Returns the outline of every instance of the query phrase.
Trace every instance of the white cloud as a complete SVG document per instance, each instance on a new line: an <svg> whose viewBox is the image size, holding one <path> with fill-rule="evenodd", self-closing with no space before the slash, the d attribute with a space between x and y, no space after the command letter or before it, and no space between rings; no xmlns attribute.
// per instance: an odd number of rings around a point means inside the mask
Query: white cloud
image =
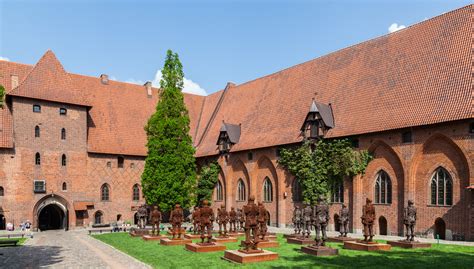
<svg viewBox="0 0 474 269"><path fill-rule="evenodd" d="M389 33L392 33L405 28L407 27L404 25L399 25L396 23L392 23L389 27L388 29Z"/></svg>
<svg viewBox="0 0 474 269"><path fill-rule="evenodd" d="M142 85L146 82L140 81L142 80L138 80L131 78L129 79L128 79L124 82L135 84Z"/></svg>
<svg viewBox="0 0 474 269"><path fill-rule="evenodd" d="M183 84L183 92L193 94L205 96L207 95L206 91L198 84L189 79L185 78L184 77ZM162 76L161 70L158 70L152 83L154 86L159 87Z"/></svg>
<svg viewBox="0 0 474 269"><path fill-rule="evenodd" d="M0 60L6 61L10 61L10 59L9 58L0 56Z"/></svg>

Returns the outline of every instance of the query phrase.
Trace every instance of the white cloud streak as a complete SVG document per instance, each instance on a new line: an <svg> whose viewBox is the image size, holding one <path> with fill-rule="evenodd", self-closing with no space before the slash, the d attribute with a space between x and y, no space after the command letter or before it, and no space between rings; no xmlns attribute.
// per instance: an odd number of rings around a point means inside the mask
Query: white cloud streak
<svg viewBox="0 0 474 269"><path fill-rule="evenodd" d="M0 56L0 60L6 61L10 61L10 59L9 58Z"/></svg>
<svg viewBox="0 0 474 269"><path fill-rule="evenodd" d="M400 25L402 24L398 25L397 23L392 23L388 28L388 32L391 33L398 31L405 28L407 27L404 25Z"/></svg>

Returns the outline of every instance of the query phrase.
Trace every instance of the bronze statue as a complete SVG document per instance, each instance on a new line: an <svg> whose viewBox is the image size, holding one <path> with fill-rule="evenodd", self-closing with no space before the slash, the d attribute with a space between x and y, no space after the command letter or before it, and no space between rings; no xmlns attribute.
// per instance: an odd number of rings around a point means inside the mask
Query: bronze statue
<svg viewBox="0 0 474 269"><path fill-rule="evenodd" d="M340 237L347 237L349 220L350 219L349 210L344 203L343 205L342 203L342 207L340 211L340 216L339 220L340 228Z"/></svg>
<svg viewBox="0 0 474 269"><path fill-rule="evenodd" d="M197 234L199 233L200 225L200 210L198 206L194 207L194 210L192 214L193 228L193 234Z"/></svg>
<svg viewBox="0 0 474 269"><path fill-rule="evenodd" d="M156 231L156 235L159 235L160 233L160 223L162 220L162 215L158 208L159 207L155 205L150 215L151 215L151 218L150 218L152 226L152 235L155 235L155 231Z"/></svg>
<svg viewBox="0 0 474 269"><path fill-rule="evenodd" d="M240 230L244 230L245 216L245 214L244 214L242 209L238 209L239 214L238 212L239 216L240 215L238 219L238 221L240 225Z"/></svg>
<svg viewBox="0 0 474 269"><path fill-rule="evenodd" d="M221 205L221 207L222 208L218 209L217 217L217 221L219 225L219 236L223 237L227 237L227 224L229 220L229 216L228 213L225 208L225 205Z"/></svg>
<svg viewBox="0 0 474 269"><path fill-rule="evenodd" d="M294 233L299 235L301 233L302 223L302 212L299 206L295 205L294 211L293 214L293 219L292 219L294 227L295 227L295 231Z"/></svg>
<svg viewBox="0 0 474 269"><path fill-rule="evenodd" d="M324 196L319 196L318 199L318 203L313 208L313 217L312 222L315 227L316 232L316 236L315 240L316 242L315 246L325 246L325 242L327 239L326 231L327 225L329 222L329 207L325 200ZM320 238L320 234L321 232L321 236Z"/></svg>
<svg viewBox="0 0 474 269"><path fill-rule="evenodd" d="M374 222L376 217L375 210L375 208L372 202L369 198L366 198L366 203L363 207L362 218L361 216L362 223L364 227L363 233L364 235L364 241L367 242L372 242L374 234L373 229Z"/></svg>
<svg viewBox="0 0 474 269"><path fill-rule="evenodd" d="M304 228L302 235L303 238L309 238L311 233L312 219L312 209L309 203L304 203L302 213L303 211L303 230Z"/></svg>
<svg viewBox="0 0 474 269"><path fill-rule="evenodd" d="M264 206L262 202L259 202L258 205L258 215L257 219L258 225L259 235L259 239L263 241L265 240L265 236L267 232L267 229L268 213Z"/></svg>
<svg viewBox="0 0 474 269"><path fill-rule="evenodd" d="M148 216L148 212L146 204L144 204L140 206L137 211L138 225L139 228L141 229L145 229L147 222Z"/></svg>
<svg viewBox="0 0 474 269"><path fill-rule="evenodd" d="M234 208L235 207L231 207L231 211L229 213L229 224L230 222L229 232L233 233L237 232L236 224L237 222L237 213Z"/></svg>
<svg viewBox="0 0 474 269"><path fill-rule="evenodd" d="M255 195L250 195L247 205L243 205L243 213L245 217L245 225L244 223L245 234L244 249L240 250L240 251L248 253L251 252L260 252L262 251L257 249L257 243L259 242L258 235L259 233L258 228L257 216L258 218L259 209L255 202Z"/></svg>
<svg viewBox="0 0 474 269"><path fill-rule="evenodd" d="M417 216L417 211L412 200L408 200L408 205L404 210L404 224L406 228L406 241L414 241L415 234L414 233Z"/></svg>
<svg viewBox="0 0 474 269"><path fill-rule="evenodd" d="M183 210L180 205L181 204L176 204L175 207L175 209L171 211L170 220L171 218L172 230L172 239L177 239L181 239L182 232L181 231L181 226L184 219L184 215ZM179 237L177 238L176 238L176 234Z"/></svg>
<svg viewBox="0 0 474 269"><path fill-rule="evenodd" d="M200 211L200 219L199 219L201 238L201 243L199 244L212 244L211 240L212 236L213 223L214 219L214 214L212 208L209 207L209 203L206 199L202 202L202 206L199 211ZM207 242L204 242L206 238L207 238Z"/></svg>

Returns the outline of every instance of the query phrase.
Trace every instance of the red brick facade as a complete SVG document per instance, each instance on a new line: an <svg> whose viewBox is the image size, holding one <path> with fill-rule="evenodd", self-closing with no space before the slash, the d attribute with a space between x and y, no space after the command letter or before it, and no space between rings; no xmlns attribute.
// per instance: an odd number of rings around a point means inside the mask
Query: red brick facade
<svg viewBox="0 0 474 269"><path fill-rule="evenodd" d="M238 183L241 179L245 186L245 198L252 194L270 210L271 225L291 225L294 178L278 165L278 148L301 142L300 128L315 92L319 90L316 101L331 105L334 127L325 134L329 138L351 137L359 139L359 148L368 150L375 155L365 174L344 181L344 202L352 212L351 228L355 231L361 231L360 218L363 204L367 196L375 201L375 182L380 170L387 174L391 185L391 202L376 205L378 233L403 234L402 216L403 208L409 199L413 199L418 209L417 233L432 235L445 228L447 240L457 236L474 241L474 158L472 96L472 6L467 6L390 35L375 39L240 85L229 83L225 89L205 97L186 94L185 99L191 121L190 132L197 150L196 155L200 164L217 159L223 169L219 177L223 190L223 199L218 201L215 193L213 206L240 207L246 202L238 199ZM0 185L5 193L0 198L0 217L16 225L30 219L35 227L41 226L40 215L47 206L53 205L55 209L51 214L65 214L64 225L70 228L94 224L96 214L101 213L100 222L107 223L120 219L134 222L134 208L144 202L140 194L137 201L133 195L133 186L139 184L146 154L144 125L155 108L159 90L147 84L142 86L67 73L52 52L48 51L35 66L0 61L0 82L7 90L6 105L0 111ZM452 183L452 205L440 206L431 204L431 177L440 166L447 173ZM216 144L222 121L238 126L242 133L227 157L219 156ZM331 207L331 228L335 229L334 218L342 205L335 202ZM34 180L45 180L45 192L34 192ZM402 133L411 132L412 142L402 143ZM108 186L107 200L102 199L102 186ZM266 179L269 192L264 202L264 183ZM453 49L449 51L438 49L440 43ZM32 111L35 104L41 106L41 113ZM60 108L68 109L66 115L59 115ZM445 61L443 65L433 64L432 60ZM36 153L40 154L40 163L36 164ZM63 127L66 133L65 140L61 135ZM36 137L36 125L41 133Z"/></svg>

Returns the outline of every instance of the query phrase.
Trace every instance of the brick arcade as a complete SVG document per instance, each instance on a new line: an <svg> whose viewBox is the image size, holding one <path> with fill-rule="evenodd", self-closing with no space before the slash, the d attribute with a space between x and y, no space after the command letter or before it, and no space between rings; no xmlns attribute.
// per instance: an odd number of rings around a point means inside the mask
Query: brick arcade
<svg viewBox="0 0 474 269"><path fill-rule="evenodd" d="M375 157L364 175L346 179L341 186L335 186L331 202L331 229L339 229L335 221L342 203L348 204L352 218L349 227L354 231L361 231L360 218L365 197L370 197L374 201L377 213L376 234L403 235L403 208L411 198L419 210L416 233L450 239L474 240L474 127L472 103L473 46L471 17L474 11L470 5L422 22L397 32L358 44L258 79L237 85L230 83L223 89L208 96L184 95L191 121L190 132L196 148L196 156L200 165L216 159L223 168L214 192L213 207L240 208L252 193L269 208L271 225L282 226L291 225L293 206L301 202L301 184L277 164L279 148L301 143L300 128L314 101L324 130L319 134L327 138L351 138L356 149L368 149ZM30 219L36 229L85 227L93 223L109 223L119 219L133 221L136 207L145 202L141 194L140 178L144 167L146 137L143 126L154 111L160 92L148 82L144 86L109 80L106 74L96 78L66 72L52 51L48 51L34 66L0 60L0 84L6 88L5 103L0 113L0 230L8 221L16 225ZM226 141L229 145L227 158L219 155L218 141Z"/></svg>

